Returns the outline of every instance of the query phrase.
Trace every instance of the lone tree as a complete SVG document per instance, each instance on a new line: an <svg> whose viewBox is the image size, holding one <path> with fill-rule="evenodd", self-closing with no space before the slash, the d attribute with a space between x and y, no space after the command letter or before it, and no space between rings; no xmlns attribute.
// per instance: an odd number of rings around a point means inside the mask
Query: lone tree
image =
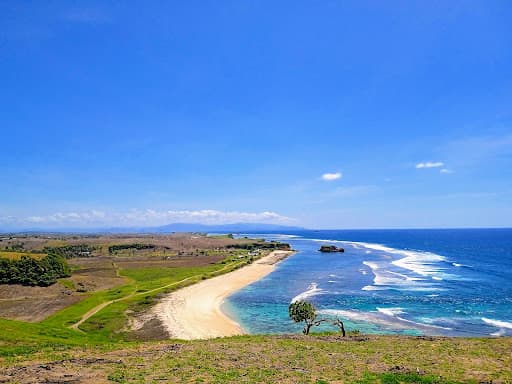
<svg viewBox="0 0 512 384"><path fill-rule="evenodd" d="M289 315L292 320L297 323L301 322L305 323L303 331L305 335L309 334L311 327L320 325L322 323L326 322L339 327L342 334L344 338L346 334L343 322L337 318L335 320L327 319L318 319L315 307L310 303L306 301L301 300L293 302L289 305Z"/></svg>

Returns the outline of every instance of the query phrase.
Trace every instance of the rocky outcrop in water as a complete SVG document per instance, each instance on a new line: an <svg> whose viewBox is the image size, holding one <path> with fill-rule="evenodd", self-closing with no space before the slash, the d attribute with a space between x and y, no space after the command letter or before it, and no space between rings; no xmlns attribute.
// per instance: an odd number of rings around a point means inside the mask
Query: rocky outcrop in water
<svg viewBox="0 0 512 384"><path fill-rule="evenodd" d="M333 245L322 245L320 249L319 250L320 252L331 253L338 252L342 252L346 251L341 247L337 247Z"/></svg>

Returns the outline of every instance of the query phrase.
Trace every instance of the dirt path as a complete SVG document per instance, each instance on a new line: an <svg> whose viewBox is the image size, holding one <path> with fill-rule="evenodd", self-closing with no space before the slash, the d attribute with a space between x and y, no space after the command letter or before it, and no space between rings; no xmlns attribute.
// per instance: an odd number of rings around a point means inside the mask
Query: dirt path
<svg viewBox="0 0 512 384"><path fill-rule="evenodd" d="M67 327L79 332L84 332L78 327L85 322L90 318L103 309L113 303L131 298L132 297L141 295L145 295L180 284L189 280L202 276L202 274L197 274L199 275L194 275L176 282L172 283L146 291L137 293L132 293L128 295L121 298L105 302L102 303L91 309L84 314L79 321ZM214 273L222 272L224 270L228 268L237 266L237 263L233 263L225 266L213 272ZM238 263L239 266L243 261Z"/></svg>
<svg viewBox="0 0 512 384"><path fill-rule="evenodd" d="M97 306L86 312L78 322L68 327L70 328L80 332L84 332L79 329L80 325L101 310L111 304L115 302L115 300L110 300L112 301L104 302L102 303Z"/></svg>

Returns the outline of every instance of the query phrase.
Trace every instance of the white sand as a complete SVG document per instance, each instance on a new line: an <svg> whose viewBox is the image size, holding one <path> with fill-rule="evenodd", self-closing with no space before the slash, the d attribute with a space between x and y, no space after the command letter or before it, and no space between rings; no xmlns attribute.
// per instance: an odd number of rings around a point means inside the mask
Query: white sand
<svg viewBox="0 0 512 384"><path fill-rule="evenodd" d="M161 321L171 337L188 340L195 339L203 339L244 334L244 332L238 323L234 321L221 311L221 306L225 298L240 289L264 277L275 269L275 264L293 253L289 251L275 251L249 265L229 273L209 279L171 293L153 308L153 312Z"/></svg>

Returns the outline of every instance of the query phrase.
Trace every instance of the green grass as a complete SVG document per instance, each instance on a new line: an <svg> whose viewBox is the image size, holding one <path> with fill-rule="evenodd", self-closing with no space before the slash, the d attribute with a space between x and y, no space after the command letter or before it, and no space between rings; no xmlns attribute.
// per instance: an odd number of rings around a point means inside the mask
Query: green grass
<svg viewBox="0 0 512 384"><path fill-rule="evenodd" d="M109 341L122 339L125 335L118 331L123 328L127 321L126 312L129 310L136 313L142 312L154 303L157 296L198 282L203 279L226 273L246 264L247 260L237 261L226 264L218 264L201 267L163 268L150 268L122 270L120 274L130 279L132 283L122 287L127 290L131 290L131 294L124 294L123 298L100 311L80 326L81 330L89 334L94 334Z"/></svg>
<svg viewBox="0 0 512 384"><path fill-rule="evenodd" d="M50 343L16 356L4 354L0 361L0 369L37 365L39 361L54 362L67 361L59 366L68 374L84 373L83 368L90 369L113 382L142 383L161 382L184 383L310 383L401 384L415 383L422 384L445 384L491 382L498 383L512 383L512 355L512 338L429 338L398 336L357 336L342 338L337 335L311 336L294 335L290 336L253 335L186 342L175 341L135 343L113 343L109 345L69 345L51 349ZM78 360L85 357L90 359L99 358L120 362L116 364L92 363L85 366Z"/></svg>
<svg viewBox="0 0 512 384"><path fill-rule="evenodd" d="M441 377L432 375L422 375L415 373L376 373L366 372L363 378L355 381L354 384L404 384L408 383L421 384L456 384L461 383L460 381L446 380ZM323 382L327 383L329 382L325 381Z"/></svg>
<svg viewBox="0 0 512 384"><path fill-rule="evenodd" d="M76 288L73 282L74 281L72 281L68 279L59 279L58 282L60 284L64 287L70 290L73 290L73 292Z"/></svg>
<svg viewBox="0 0 512 384"><path fill-rule="evenodd" d="M0 355L4 354L29 353L38 345L47 345L62 346L89 343L95 344L123 342L127 340L126 335L122 331L125 327L127 320L127 310L137 313L143 311L155 302L157 296L213 276L231 271L247 263L245 259L239 260L237 253L219 263L202 267L154 268L145 268L120 270L119 274L127 279L127 283L121 286L106 290L83 294L83 300L58 312L39 323L34 324L0 319ZM79 332L68 328L80 321L85 314L99 305L109 301L113 302L95 314L79 326ZM66 287L71 288L73 284L70 280L64 279L59 282Z"/></svg>

